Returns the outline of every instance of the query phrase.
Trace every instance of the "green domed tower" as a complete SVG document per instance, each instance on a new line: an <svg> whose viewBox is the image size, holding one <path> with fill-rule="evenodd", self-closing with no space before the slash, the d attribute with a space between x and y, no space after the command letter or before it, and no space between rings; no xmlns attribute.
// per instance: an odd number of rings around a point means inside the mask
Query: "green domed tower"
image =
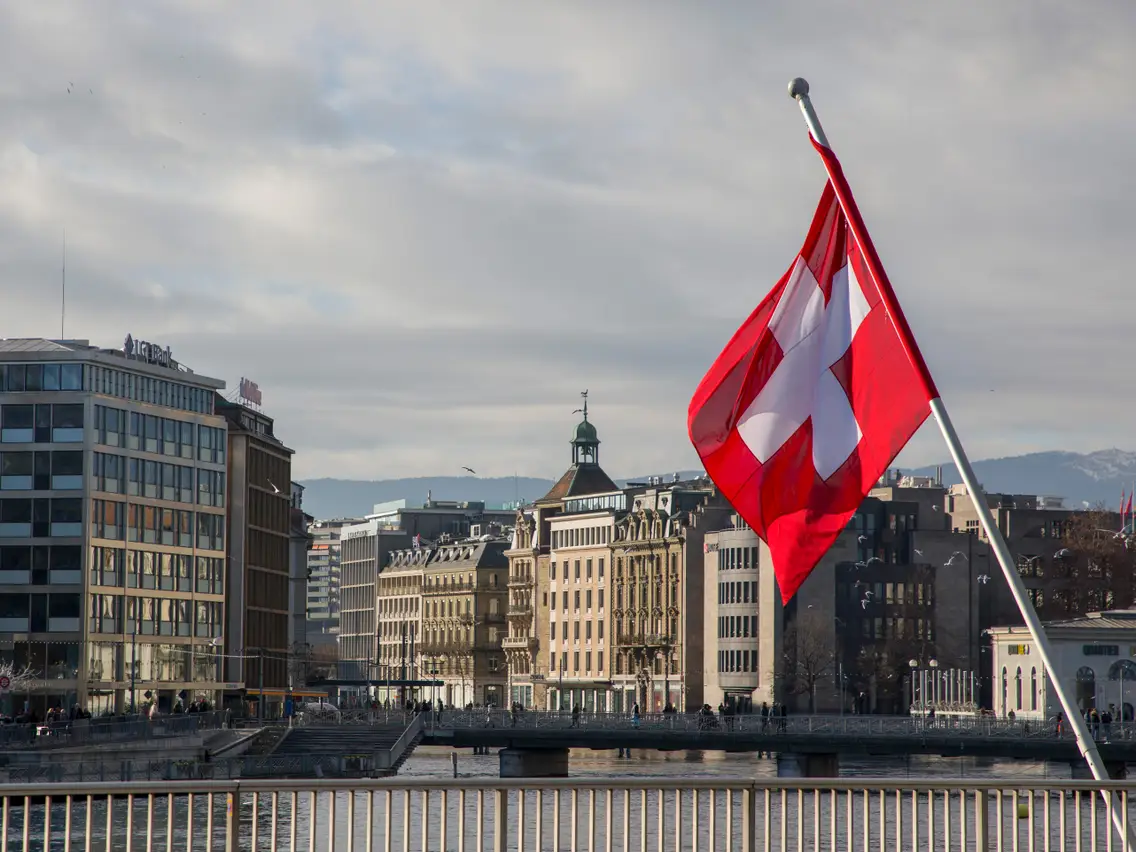
<svg viewBox="0 0 1136 852"><path fill-rule="evenodd" d="M571 442L573 457L573 464L598 464L598 448L600 443L595 426L588 421L587 392L583 392L584 403L582 411L583 419L576 428Z"/></svg>

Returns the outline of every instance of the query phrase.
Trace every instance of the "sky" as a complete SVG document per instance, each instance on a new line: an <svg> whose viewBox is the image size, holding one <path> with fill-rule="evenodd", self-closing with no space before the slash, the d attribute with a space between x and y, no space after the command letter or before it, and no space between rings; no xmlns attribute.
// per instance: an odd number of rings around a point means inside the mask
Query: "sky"
<svg viewBox="0 0 1136 852"><path fill-rule="evenodd" d="M116 348L127 334L170 346L179 362L236 386L243 375L259 383L280 437L296 450L293 477L369 478L460 474L555 476L566 467L582 389L602 441L600 461L614 477L697 467L685 430L688 401L705 368L798 252L825 180L786 82L802 75L962 438L974 459L1053 449L1134 448L1124 385L1136 370L1132 329L1136 297L1127 260L1136 226L1133 131L1136 127L1136 6L1129 2L726 2L506 2L502 0L85 2L6 3L0 44L0 337L60 337L61 251L66 234L66 336ZM899 458L907 466L945 460L942 438L925 426Z"/></svg>

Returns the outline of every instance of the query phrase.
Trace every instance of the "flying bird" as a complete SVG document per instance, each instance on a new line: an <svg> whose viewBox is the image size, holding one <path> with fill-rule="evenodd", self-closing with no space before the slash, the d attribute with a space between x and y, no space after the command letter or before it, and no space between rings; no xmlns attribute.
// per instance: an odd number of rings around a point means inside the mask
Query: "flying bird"
<svg viewBox="0 0 1136 852"><path fill-rule="evenodd" d="M1054 559L1063 559L1068 557L1071 555L1071 551L1067 548L1063 548L1054 553Z"/></svg>
<svg viewBox="0 0 1136 852"><path fill-rule="evenodd" d="M985 585L990 579L989 575L982 574L977 577L979 582Z"/></svg>
<svg viewBox="0 0 1136 852"><path fill-rule="evenodd" d="M279 488L270 480L266 480L268 484L273 490L277 494L281 493Z"/></svg>
<svg viewBox="0 0 1136 852"><path fill-rule="evenodd" d="M470 467L466 466L462 466L462 468L460 469L467 471L472 474L476 475L476 471L474 470Z"/></svg>
<svg viewBox="0 0 1136 852"><path fill-rule="evenodd" d="M919 556L923 556L923 552L922 551L918 549L914 549L914 553Z"/></svg>
<svg viewBox="0 0 1136 852"><path fill-rule="evenodd" d="M859 535L858 538L858 542L862 544L866 543L870 540L867 536L863 535Z"/></svg>

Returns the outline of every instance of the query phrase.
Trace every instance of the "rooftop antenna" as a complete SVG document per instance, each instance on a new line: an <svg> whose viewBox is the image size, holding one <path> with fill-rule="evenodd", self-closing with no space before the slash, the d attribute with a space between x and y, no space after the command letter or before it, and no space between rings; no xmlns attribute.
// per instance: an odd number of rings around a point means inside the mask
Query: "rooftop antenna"
<svg viewBox="0 0 1136 852"><path fill-rule="evenodd" d="M61 326L60 339L65 340L65 316L66 294L66 233L64 228L63 234L62 247L61 286Z"/></svg>

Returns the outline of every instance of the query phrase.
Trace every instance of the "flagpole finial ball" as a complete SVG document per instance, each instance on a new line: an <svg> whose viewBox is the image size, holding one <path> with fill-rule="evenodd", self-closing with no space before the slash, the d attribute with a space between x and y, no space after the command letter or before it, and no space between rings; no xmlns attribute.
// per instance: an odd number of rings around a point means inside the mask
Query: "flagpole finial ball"
<svg viewBox="0 0 1136 852"><path fill-rule="evenodd" d="M803 78L798 77L789 82L788 89L788 93L791 98L795 100L803 96L807 96L810 90L809 83Z"/></svg>

